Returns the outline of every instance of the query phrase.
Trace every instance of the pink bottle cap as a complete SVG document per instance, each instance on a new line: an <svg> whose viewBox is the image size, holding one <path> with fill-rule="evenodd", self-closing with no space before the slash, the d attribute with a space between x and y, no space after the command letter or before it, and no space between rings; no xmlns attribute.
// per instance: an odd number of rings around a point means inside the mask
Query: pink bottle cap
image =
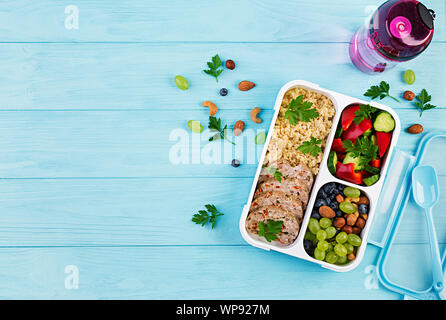
<svg viewBox="0 0 446 320"><path fill-rule="evenodd" d="M400 38L404 38L410 35L412 30L412 26L410 22L406 17L402 16L397 16L390 22L390 26L389 26L391 34L395 37Z"/></svg>

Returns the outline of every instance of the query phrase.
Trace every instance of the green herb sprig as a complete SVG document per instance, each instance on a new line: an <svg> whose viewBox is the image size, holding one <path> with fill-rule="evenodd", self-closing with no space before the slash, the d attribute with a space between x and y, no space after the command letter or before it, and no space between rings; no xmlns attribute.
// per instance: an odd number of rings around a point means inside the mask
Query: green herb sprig
<svg viewBox="0 0 446 320"><path fill-rule="evenodd" d="M352 157L356 158L360 157L359 165L364 167L367 171L371 170L368 165L370 161L375 160L378 156L378 146L374 144L372 140L367 137L357 138L355 144L350 140L346 140L342 142L343 146L346 150L347 154L351 152Z"/></svg>
<svg viewBox="0 0 446 320"><path fill-rule="evenodd" d="M213 230L217 221L218 217L224 215L224 214L219 212L215 206L216 205L206 204L205 206L206 210L199 210L198 213L193 215L192 220L194 222L197 224L201 224L204 227L207 223L211 223L212 228Z"/></svg>
<svg viewBox="0 0 446 320"><path fill-rule="evenodd" d="M291 101L284 115L284 118L289 120L290 124L296 125L298 121L309 122L313 119L319 117L319 113L316 109L312 108L313 102L303 101L303 95L301 95Z"/></svg>
<svg viewBox="0 0 446 320"><path fill-rule="evenodd" d="M226 140L234 145L235 145L235 143L229 140L225 135L227 129L227 125L224 126L222 130L221 125L221 119L213 116L209 116L209 121L208 128L211 130L218 131L218 133L209 138L209 141L213 141L217 140L221 138Z"/></svg>
<svg viewBox="0 0 446 320"><path fill-rule="evenodd" d="M305 154L310 154L315 157L321 152L322 152L322 148L318 145L321 145L322 141L313 137L311 137L310 141L306 141L300 146L296 149L298 150Z"/></svg>
<svg viewBox="0 0 446 320"><path fill-rule="evenodd" d="M259 220L258 227L259 230L257 235L265 237L265 239L269 242L273 241L277 239L277 234L281 232L281 229L283 225L283 221L268 220L266 224L264 222L260 221Z"/></svg>
<svg viewBox="0 0 446 320"><path fill-rule="evenodd" d="M431 97L426 90L427 89L422 89L421 93L415 97L418 101L415 102L415 104L418 108L420 111L420 118L425 110L429 110L437 107L437 106L427 103L431 101Z"/></svg>
<svg viewBox="0 0 446 320"><path fill-rule="evenodd" d="M372 115L377 111L377 109L367 104L368 105L360 105L360 107L355 113L355 117L353 121L358 125L364 120L367 119L371 119Z"/></svg>
<svg viewBox="0 0 446 320"><path fill-rule="evenodd" d="M211 76L215 77L217 83L218 81L218 77L223 71L222 62L218 54L214 56L213 56L211 62L207 62L208 69L203 70L205 73Z"/></svg>
<svg viewBox="0 0 446 320"><path fill-rule="evenodd" d="M282 180L282 173L277 169L279 168L272 167L268 167L266 168L269 173L279 182L283 181Z"/></svg>
<svg viewBox="0 0 446 320"><path fill-rule="evenodd" d="M401 102L396 98L394 97L389 94L390 86L387 82L383 81L381 81L380 85L375 85L370 87L364 94L364 96L370 97L372 100L378 98L379 96L380 100L381 100L387 97L391 98L398 102Z"/></svg>

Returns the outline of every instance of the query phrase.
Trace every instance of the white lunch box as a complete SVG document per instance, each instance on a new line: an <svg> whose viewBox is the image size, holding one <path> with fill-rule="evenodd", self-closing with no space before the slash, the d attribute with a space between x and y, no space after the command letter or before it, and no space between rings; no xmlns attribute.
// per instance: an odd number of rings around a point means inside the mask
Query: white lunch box
<svg viewBox="0 0 446 320"><path fill-rule="evenodd" d="M248 201L244 207L240 221L240 230L243 237L249 244L267 250L275 250L293 256L317 263L323 267L336 271L341 272L349 271L357 267L363 258L366 247L368 234L373 221L374 213L393 151L395 147L401 128L400 120L397 115L390 107L373 102L368 102L325 89L321 88L317 85L303 80L294 80L284 85L281 89L277 97L274 108L274 114L265 144L258 166L249 196ZM328 137L322 160L320 167L319 173L315 178L298 236L292 245L285 246L268 243L265 239L247 232L245 224L256 188L259 177L279 112L284 95L287 91L297 87L317 92L326 96L332 101L336 111L330 133ZM368 104L376 108L387 112L391 114L395 121L395 126L389 148L387 154L383 160L379 181L371 186L367 186L357 185L337 178L330 173L327 166L327 161L338 123L340 121L343 110L348 106L355 103L362 104ZM357 252L356 259L344 265L337 265L315 259L306 253L303 246L304 237L318 191L322 186L329 182L335 182L358 189L368 197L370 203L368 217L366 224L360 235L362 239L362 243Z"/></svg>

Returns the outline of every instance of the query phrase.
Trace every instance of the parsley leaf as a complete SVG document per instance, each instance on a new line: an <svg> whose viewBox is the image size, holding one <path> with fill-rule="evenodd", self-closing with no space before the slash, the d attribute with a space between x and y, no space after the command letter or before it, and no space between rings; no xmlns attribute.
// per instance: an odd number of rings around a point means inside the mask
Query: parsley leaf
<svg viewBox="0 0 446 320"><path fill-rule="evenodd" d="M377 98L379 97L381 101L384 97L389 97L393 99L398 102L400 102L399 100L389 94L390 85L386 82L385 81L381 81L380 85L375 85L370 87L364 94L364 96L371 97L372 100Z"/></svg>
<svg viewBox="0 0 446 320"><path fill-rule="evenodd" d="M374 144L372 140L367 137L357 138L355 144L350 140L346 140L342 142L343 146L346 150L347 153L351 153L351 156L355 158L360 157L359 165L365 167L366 171L368 169L372 170L368 166L369 162L377 158L378 150L378 146Z"/></svg>
<svg viewBox="0 0 446 320"><path fill-rule="evenodd" d="M303 101L303 95L301 95L291 101L288 107L288 109L285 113L284 118L289 120L290 124L296 125L298 121L309 122L313 119L319 117L319 113L315 108L311 109L313 102Z"/></svg>
<svg viewBox="0 0 446 320"><path fill-rule="evenodd" d="M376 112L378 110L377 109L367 104L368 105L360 105L360 108L355 112L355 116L354 120L355 124L359 125L363 120L367 119L371 119L372 114Z"/></svg>
<svg viewBox="0 0 446 320"><path fill-rule="evenodd" d="M224 214L219 212L215 206L215 205L208 204L206 205L205 206L206 210L199 210L198 213L193 215L192 221L203 226L204 226L208 223L211 223L212 229L214 228L218 217L224 215Z"/></svg>
<svg viewBox="0 0 446 320"><path fill-rule="evenodd" d="M227 129L227 125L226 124L222 130L221 125L221 120L222 119L211 116L209 117L209 121L208 128L211 130L218 131L218 133L213 136L209 138L209 141L214 141L220 139L225 139L235 145L235 143L227 139L225 135Z"/></svg>
<svg viewBox="0 0 446 320"><path fill-rule="evenodd" d="M211 62L207 62L207 66L210 68L207 70L203 70L205 73L214 77L215 77L217 83L218 81L218 76L222 73L224 69L222 67L222 62L218 54L213 57Z"/></svg>
<svg viewBox="0 0 446 320"><path fill-rule="evenodd" d="M266 225L264 222L260 221L259 220L258 227L259 230L257 235L265 237L265 239L269 242L273 241L277 239L277 234L281 232L281 229L283 225L283 221L268 220Z"/></svg>
<svg viewBox="0 0 446 320"><path fill-rule="evenodd" d="M426 90L427 89L422 89L421 93L415 97L418 101L415 102L415 104L420 110L420 117L422 116L423 112L423 111L432 109L437 107L434 105L427 103L431 101L431 97Z"/></svg>
<svg viewBox="0 0 446 320"><path fill-rule="evenodd" d="M280 182L282 181L282 173L277 169L279 168L272 167L268 167L266 168L269 173L272 174L277 181Z"/></svg>
<svg viewBox="0 0 446 320"><path fill-rule="evenodd" d="M307 154L309 153L315 157L322 151L321 147L319 146L322 142L322 141L313 137L311 137L311 139L312 140L303 142L303 144L296 149L302 152L302 153Z"/></svg>

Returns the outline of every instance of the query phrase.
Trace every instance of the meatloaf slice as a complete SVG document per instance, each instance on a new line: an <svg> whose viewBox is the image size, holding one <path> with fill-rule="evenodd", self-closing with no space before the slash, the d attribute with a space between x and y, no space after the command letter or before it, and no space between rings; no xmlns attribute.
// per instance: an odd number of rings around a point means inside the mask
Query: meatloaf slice
<svg viewBox="0 0 446 320"><path fill-rule="evenodd" d="M251 211L252 211L259 207L266 206L275 206L287 210L295 215L299 223L301 223L303 216L302 201L293 195L287 194L281 191L269 191L258 194L251 204Z"/></svg>
<svg viewBox="0 0 446 320"><path fill-rule="evenodd" d="M268 166L262 169L259 178L259 183L260 183L274 176L269 172L268 168L277 168L280 173L282 174L282 178L300 178L305 184L310 191L313 184L313 175L311 171L307 166L303 165L292 166L285 160L279 160L279 161L272 163Z"/></svg>
<svg viewBox="0 0 446 320"><path fill-rule="evenodd" d="M297 197L301 202L305 209L308 202L309 196L309 190L306 184L299 178L294 178L284 179L280 182L274 178L270 178L258 185L257 189L255 193L254 197L256 197L261 193L271 191L280 191L291 195Z"/></svg>
<svg viewBox="0 0 446 320"><path fill-rule="evenodd" d="M283 221L282 231L277 234L277 240L281 243L285 245L289 245L293 243L297 237L299 230L300 225L296 218L294 214L281 208L273 206L265 206L254 209L248 216L246 222L246 230L251 233L257 235L259 230L258 227L259 222L262 222L266 224L269 220L279 221Z"/></svg>

